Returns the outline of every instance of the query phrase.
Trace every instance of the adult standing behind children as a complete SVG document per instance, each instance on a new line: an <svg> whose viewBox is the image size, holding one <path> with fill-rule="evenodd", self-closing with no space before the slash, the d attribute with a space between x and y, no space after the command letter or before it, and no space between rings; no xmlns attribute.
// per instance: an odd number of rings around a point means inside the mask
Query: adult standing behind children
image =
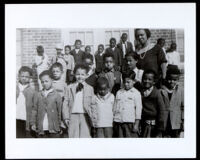
<svg viewBox="0 0 200 160"><path fill-rule="evenodd" d="M158 76L159 80L164 79L165 79L166 75L166 65L167 61L165 57L165 55L161 47L158 47L156 44L155 46L152 44L150 42L151 33L149 29L136 29L135 32L135 37L138 43L139 48L136 48L136 51L139 57L138 60L137 64L138 68L145 70L153 70ZM160 88L160 86L159 82L157 86L159 86Z"/></svg>
<svg viewBox="0 0 200 160"><path fill-rule="evenodd" d="M39 45L41 46L37 46L36 51L37 49L37 55L35 59L35 63L37 71L38 80L39 90L43 89L42 88L42 85L40 79L39 81L39 76L43 71L48 69L50 64L48 57L44 52L44 50L43 46Z"/></svg>
<svg viewBox="0 0 200 160"><path fill-rule="evenodd" d="M71 54L74 58L75 62L75 64L81 64L82 63L84 51L81 50L81 46L82 44L81 40L76 40L75 43L75 50L74 48L71 52Z"/></svg>
<svg viewBox="0 0 200 160"><path fill-rule="evenodd" d="M111 38L110 41L110 47L106 48L105 53L109 53L113 54L114 58L114 61L116 69L120 71L122 66L122 60L123 56L119 48L117 48L116 44L116 40L115 38Z"/></svg>
<svg viewBox="0 0 200 160"><path fill-rule="evenodd" d="M124 59L126 54L132 52L133 52L133 47L132 43L128 41L128 37L127 33L123 33L121 37L121 39L119 43L118 42L117 46L120 50L123 56L122 65L123 66L125 62L125 60Z"/></svg>
<svg viewBox="0 0 200 160"><path fill-rule="evenodd" d="M169 50L167 52L167 56L166 54L167 58L168 64L175 65L177 65L179 68L180 70L180 54L176 51L177 47L176 43L172 43Z"/></svg>

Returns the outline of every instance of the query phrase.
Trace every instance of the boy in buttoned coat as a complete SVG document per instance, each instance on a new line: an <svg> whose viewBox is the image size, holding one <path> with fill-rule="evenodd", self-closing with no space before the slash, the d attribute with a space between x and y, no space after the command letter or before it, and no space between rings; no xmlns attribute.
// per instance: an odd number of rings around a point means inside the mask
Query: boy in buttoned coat
<svg viewBox="0 0 200 160"><path fill-rule="evenodd" d="M92 87L85 82L85 80L87 77L88 67L83 64L79 64L81 65L76 65L74 71L76 81L68 86L66 92L64 99L62 112L65 123L67 125L68 129L69 138L91 138L91 129L92 125L91 116L91 105L93 101L94 93L93 87Z"/></svg>
<svg viewBox="0 0 200 160"><path fill-rule="evenodd" d="M60 138L61 130L61 115L62 99L59 93L56 92L52 85L52 81L50 72L47 70L43 72L39 75L43 88L44 89L34 96L34 103L32 111L31 125L31 129L35 131L36 131L38 139L39 138Z"/></svg>
<svg viewBox="0 0 200 160"><path fill-rule="evenodd" d="M135 75L134 71L128 71L122 74L124 84L124 88L120 89L117 93L114 108L114 122L113 126L114 134L113 136L118 138L127 137L138 137L139 129L139 123L141 118L142 108L142 102L141 95L139 91L133 87L134 83Z"/></svg>
<svg viewBox="0 0 200 160"><path fill-rule="evenodd" d="M180 72L177 65L172 65L168 66L168 67L165 85L162 86L161 90L161 94L163 97L163 98L165 105L165 123L164 128L165 126L165 131L163 132L163 136L165 137L169 137L176 138L180 137L180 132L184 130L183 123L184 125L184 92L182 88L178 83Z"/></svg>

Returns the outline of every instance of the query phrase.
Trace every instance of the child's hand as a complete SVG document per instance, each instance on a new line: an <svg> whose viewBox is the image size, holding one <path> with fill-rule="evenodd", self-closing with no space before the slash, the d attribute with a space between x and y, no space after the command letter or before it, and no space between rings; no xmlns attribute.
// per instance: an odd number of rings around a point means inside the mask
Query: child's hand
<svg viewBox="0 0 200 160"><path fill-rule="evenodd" d="M184 120L181 124L181 131L184 131Z"/></svg>
<svg viewBox="0 0 200 160"><path fill-rule="evenodd" d="M162 133L163 132L159 131L156 136L156 138L162 138Z"/></svg>
<svg viewBox="0 0 200 160"><path fill-rule="evenodd" d="M36 131L36 125L32 125L31 128L33 131Z"/></svg>
<svg viewBox="0 0 200 160"><path fill-rule="evenodd" d="M137 124L133 124L133 130L131 130L135 133L137 133L139 129L139 128Z"/></svg>
<svg viewBox="0 0 200 160"><path fill-rule="evenodd" d="M65 119L67 120L64 121L66 126L68 127L69 125L69 120Z"/></svg>

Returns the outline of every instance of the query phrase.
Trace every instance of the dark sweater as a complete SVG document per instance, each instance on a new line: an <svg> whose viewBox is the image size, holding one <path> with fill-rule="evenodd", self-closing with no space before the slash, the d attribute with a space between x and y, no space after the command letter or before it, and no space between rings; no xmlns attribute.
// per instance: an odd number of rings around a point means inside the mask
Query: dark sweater
<svg viewBox="0 0 200 160"><path fill-rule="evenodd" d="M142 119L147 120L156 120L157 126L159 130L163 130L164 128L164 111L165 107L162 96L161 95L159 90L155 87L154 88L150 95L146 97L143 96L143 92L142 95L142 102L143 106L142 113Z"/></svg>

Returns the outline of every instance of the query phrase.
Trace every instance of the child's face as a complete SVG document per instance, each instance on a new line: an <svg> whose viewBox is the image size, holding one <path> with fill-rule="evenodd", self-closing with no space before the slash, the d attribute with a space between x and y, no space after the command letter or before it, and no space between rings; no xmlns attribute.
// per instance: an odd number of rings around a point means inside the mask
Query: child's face
<svg viewBox="0 0 200 160"><path fill-rule="evenodd" d="M155 83L155 81L154 74L150 73L148 73L144 75L142 80L142 84L145 89L148 89L152 87Z"/></svg>
<svg viewBox="0 0 200 160"><path fill-rule="evenodd" d="M91 48L90 47L86 47L85 50L86 53L90 54L91 50Z"/></svg>
<svg viewBox="0 0 200 160"><path fill-rule="evenodd" d="M19 76L19 82L23 85L24 85L28 84L30 80L30 76L29 72L21 72Z"/></svg>
<svg viewBox="0 0 200 160"><path fill-rule="evenodd" d="M105 68L109 70L113 69L114 65L114 61L112 57L106 57L104 62Z"/></svg>
<svg viewBox="0 0 200 160"><path fill-rule="evenodd" d="M76 70L75 77L77 82L80 83L84 82L87 77L87 73L85 69L82 69L80 68Z"/></svg>
<svg viewBox="0 0 200 160"><path fill-rule="evenodd" d="M136 66L137 61L131 56L127 56L126 58L126 62L128 69L133 70Z"/></svg>
<svg viewBox="0 0 200 160"><path fill-rule="evenodd" d="M81 47L81 43L79 41L75 43L75 47L76 49L80 49Z"/></svg>
<svg viewBox="0 0 200 160"><path fill-rule="evenodd" d="M52 85L52 80L49 75L45 75L41 77L41 83L44 89L47 90L51 89Z"/></svg>
<svg viewBox="0 0 200 160"><path fill-rule="evenodd" d="M167 88L172 89L177 85L179 79L179 75L173 74L169 74L171 75L167 76L166 80L166 84Z"/></svg>
<svg viewBox="0 0 200 160"><path fill-rule="evenodd" d="M93 63L91 59L87 58L84 60L84 61L87 66L91 69L92 69L92 67Z"/></svg>
<svg viewBox="0 0 200 160"><path fill-rule="evenodd" d="M125 78L124 81L124 86L125 90L129 90L129 89L133 88L134 82L133 80L129 78Z"/></svg>
<svg viewBox="0 0 200 160"><path fill-rule="evenodd" d="M98 52L101 53L102 53L104 49L102 48L104 47L100 46L98 48Z"/></svg>
<svg viewBox="0 0 200 160"><path fill-rule="evenodd" d="M55 80L59 80L61 78L62 74L63 73L59 67L55 67L53 68L52 69L53 79Z"/></svg>
<svg viewBox="0 0 200 160"><path fill-rule="evenodd" d="M57 55L63 54L62 53L62 49L56 49L57 53Z"/></svg>
<svg viewBox="0 0 200 160"><path fill-rule="evenodd" d="M101 96L105 96L109 91L109 89L107 85L105 84L101 84L98 88L98 94Z"/></svg>
<svg viewBox="0 0 200 160"><path fill-rule="evenodd" d="M70 54L70 50L67 46L65 49L65 54Z"/></svg>
<svg viewBox="0 0 200 160"><path fill-rule="evenodd" d="M116 44L115 40L111 40L110 43L110 47L113 48L117 45Z"/></svg>

